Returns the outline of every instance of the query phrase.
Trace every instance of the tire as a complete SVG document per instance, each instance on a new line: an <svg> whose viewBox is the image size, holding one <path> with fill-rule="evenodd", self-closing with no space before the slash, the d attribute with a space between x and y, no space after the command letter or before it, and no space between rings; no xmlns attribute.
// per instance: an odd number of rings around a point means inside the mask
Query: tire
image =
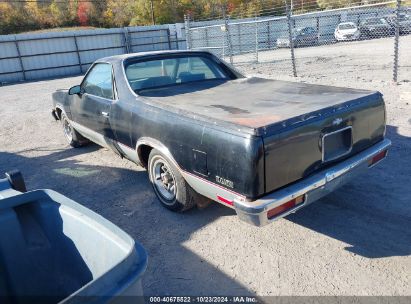
<svg viewBox="0 0 411 304"><path fill-rule="evenodd" d="M73 128L70 123L68 119L64 113L62 113L61 116L60 120L62 125L64 135L69 145L75 148L78 148L82 146L88 142L88 140L86 139Z"/></svg>
<svg viewBox="0 0 411 304"><path fill-rule="evenodd" d="M195 202L197 194L186 182L175 165L165 156L155 149L153 149L150 153L147 167L150 180L156 195L164 207L172 211L181 212L188 210L195 206Z"/></svg>

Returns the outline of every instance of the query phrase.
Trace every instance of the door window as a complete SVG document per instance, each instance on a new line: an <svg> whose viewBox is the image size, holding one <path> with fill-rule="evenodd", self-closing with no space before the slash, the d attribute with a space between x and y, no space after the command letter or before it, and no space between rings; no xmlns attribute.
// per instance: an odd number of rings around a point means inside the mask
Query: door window
<svg viewBox="0 0 411 304"><path fill-rule="evenodd" d="M109 99L114 99L113 88L112 68L110 64L103 63L99 63L94 65L92 69L88 74L83 82L82 87L85 93Z"/></svg>

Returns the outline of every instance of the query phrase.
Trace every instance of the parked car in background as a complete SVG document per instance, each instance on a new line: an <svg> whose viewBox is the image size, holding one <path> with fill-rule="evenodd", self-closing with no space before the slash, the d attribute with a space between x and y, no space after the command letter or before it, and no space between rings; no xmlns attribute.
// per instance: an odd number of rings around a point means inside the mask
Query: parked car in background
<svg viewBox="0 0 411 304"><path fill-rule="evenodd" d="M391 36L395 34L395 28L389 24L385 18L381 17L372 17L374 18L369 18L361 22L360 26L360 30L361 38L366 39L376 38L383 37Z"/></svg>
<svg viewBox="0 0 411 304"><path fill-rule="evenodd" d="M399 30L400 34L410 34L411 32L411 16L403 12L399 14L398 24L399 26ZM396 16L397 15L394 14L384 17L387 22L395 29L396 23Z"/></svg>
<svg viewBox="0 0 411 304"><path fill-rule="evenodd" d="M303 27L305 28L300 28L292 30L292 39L293 45L294 47L303 46L307 46L314 45L318 44L319 40L319 36L318 32L315 28L311 27ZM286 34L281 37L277 39L277 47L281 48L282 47L290 47L290 41L289 37L288 32Z"/></svg>
<svg viewBox="0 0 411 304"><path fill-rule="evenodd" d="M234 209L242 220L258 226L262 226L295 211L328 194L361 172L366 171L385 158L390 142L385 136L385 109L383 97L379 92L250 77L246 77L212 54L198 51L164 51L121 55L100 59L92 65L80 85L53 93L52 113L55 119L61 121L65 137L71 146L78 147L90 140L146 167L155 193L164 207L174 211L188 210L203 199L212 200Z"/></svg>
<svg viewBox="0 0 411 304"><path fill-rule="evenodd" d="M351 22L345 22L338 24L338 25L335 30L334 35L334 36L337 41L341 41L358 40L360 37L360 32L358 28L355 23Z"/></svg>

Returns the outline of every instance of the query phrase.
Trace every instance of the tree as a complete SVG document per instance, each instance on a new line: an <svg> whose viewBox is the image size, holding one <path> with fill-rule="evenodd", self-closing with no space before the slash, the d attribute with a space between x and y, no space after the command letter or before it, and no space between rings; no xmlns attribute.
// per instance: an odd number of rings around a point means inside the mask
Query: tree
<svg viewBox="0 0 411 304"><path fill-rule="evenodd" d="M112 26L121 27L128 26L135 14L134 12L135 10L136 1L132 0L126 0L120 1L112 0L108 0L106 5L106 9L104 13L105 20L105 24L108 24Z"/></svg>
<svg viewBox="0 0 411 304"><path fill-rule="evenodd" d="M318 0L316 1L318 6L319 7L323 9L329 9L340 8L344 7L349 6L352 1L350 0Z"/></svg>
<svg viewBox="0 0 411 304"><path fill-rule="evenodd" d="M147 25L152 24L151 7L150 5L152 1L154 6L154 15L157 24L183 22L184 14L189 14L196 20L213 19L222 18L223 12L233 18L252 17L256 15L284 15L285 9L284 0L101 0L90 1L82 0L18 0L4 0L0 5L0 34L16 33L23 31L68 26L72 26L121 27L131 25ZM349 6L352 0L292 0L295 13L311 11L318 9L339 8ZM379 0L367 0L371 3Z"/></svg>
<svg viewBox="0 0 411 304"><path fill-rule="evenodd" d="M0 34L5 34L9 33L11 29L10 28L13 11L13 10L12 6L8 3L2 2L0 2Z"/></svg>
<svg viewBox="0 0 411 304"><path fill-rule="evenodd" d="M134 17L131 18L130 24L131 26L140 25L146 25L151 24L151 11L150 4L148 0L136 0L135 2L134 0L133 13Z"/></svg>
<svg viewBox="0 0 411 304"><path fill-rule="evenodd" d="M66 15L68 3L56 2L58 1L54 0L49 6L48 8L50 13L50 19L51 27L56 27L64 25L67 25L67 13Z"/></svg>
<svg viewBox="0 0 411 304"><path fill-rule="evenodd" d="M92 2L80 2L78 5L77 9L77 13L78 21L81 26L85 26L90 25L89 20L90 22L90 17L92 16L94 12L94 8Z"/></svg>

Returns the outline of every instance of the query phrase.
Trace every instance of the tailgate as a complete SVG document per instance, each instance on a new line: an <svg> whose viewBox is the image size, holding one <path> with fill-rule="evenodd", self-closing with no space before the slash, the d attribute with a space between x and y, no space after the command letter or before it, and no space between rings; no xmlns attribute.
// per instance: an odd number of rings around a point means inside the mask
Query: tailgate
<svg viewBox="0 0 411 304"><path fill-rule="evenodd" d="M380 93L371 91L369 95L331 107L290 119L282 123L283 129L268 130L263 137L265 153L265 191L269 192L308 176L318 170L347 158L369 147L383 139L385 131L385 111L384 102Z"/></svg>

